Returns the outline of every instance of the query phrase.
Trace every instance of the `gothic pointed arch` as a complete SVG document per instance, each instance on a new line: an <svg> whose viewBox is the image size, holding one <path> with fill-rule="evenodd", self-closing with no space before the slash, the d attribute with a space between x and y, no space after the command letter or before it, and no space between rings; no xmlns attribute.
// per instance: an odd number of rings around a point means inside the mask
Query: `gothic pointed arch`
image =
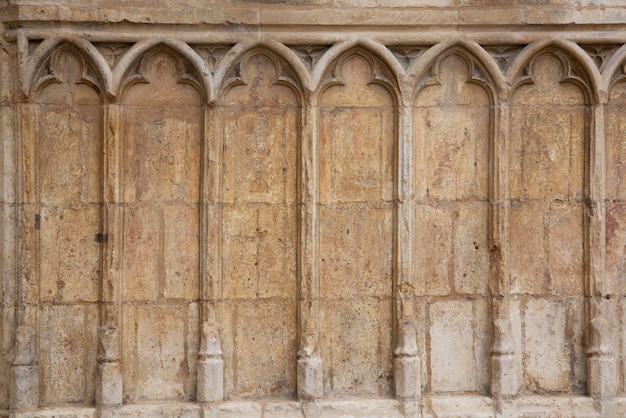
<svg viewBox="0 0 626 418"><path fill-rule="evenodd" d="M179 82L193 86L201 96L204 103L208 102L212 88L212 81L211 76L202 59L188 44L177 40L167 39L155 39L140 42L132 46L121 58L115 67L112 74L112 89L116 94L118 101L121 101L127 89L137 83L148 82L142 73L147 58L160 53L167 53L176 63L176 75Z"/></svg>
<svg viewBox="0 0 626 418"><path fill-rule="evenodd" d="M502 94L506 88L506 81L500 69L494 59L477 43L466 41L450 41L440 43L430 48L417 58L410 66L407 71L408 76L413 79L412 84L413 100L423 86L435 82L441 61L451 54L456 54L466 61L469 68L467 81L479 84L491 92L493 103L500 103Z"/></svg>
<svg viewBox="0 0 626 418"><path fill-rule="evenodd" d="M580 46L573 42L560 39L535 42L528 45L514 58L505 75L507 81L514 90L522 84L531 82L532 78L531 70L532 62L545 53L554 53L564 64L563 81L577 84L586 94L588 103L600 103L602 99L603 84L601 76L597 67L590 56Z"/></svg>
<svg viewBox="0 0 626 418"><path fill-rule="evenodd" d="M218 99L232 84L236 80L240 78L240 68L244 61L249 58L260 53L268 56L280 70L280 74L276 80L279 84L290 85L302 96L304 90L309 90L311 84L310 75L305 65L291 49L276 41L257 42L241 43L234 46L220 62L214 74L215 86L214 99Z"/></svg>
<svg viewBox="0 0 626 418"><path fill-rule="evenodd" d="M400 87L400 80L406 72L398 60L388 48L377 42L367 39L351 39L334 45L321 56L314 68L312 74L312 86L319 96L328 85L330 79L336 78L337 65L339 61L343 61L348 57L355 54L360 55L365 59L369 61L372 66L374 73L372 81L379 84L383 84L393 92L396 101L401 100Z"/></svg>
<svg viewBox="0 0 626 418"><path fill-rule="evenodd" d="M28 58L25 70L22 74L22 88L28 95L35 94L48 84L61 82L60 77L64 77L55 68L62 54L71 53L78 60L77 67L81 73L75 81L80 84L88 85L96 90L103 100L107 96L111 83L111 74L105 61L96 48L89 42L81 38L49 38L42 42Z"/></svg>

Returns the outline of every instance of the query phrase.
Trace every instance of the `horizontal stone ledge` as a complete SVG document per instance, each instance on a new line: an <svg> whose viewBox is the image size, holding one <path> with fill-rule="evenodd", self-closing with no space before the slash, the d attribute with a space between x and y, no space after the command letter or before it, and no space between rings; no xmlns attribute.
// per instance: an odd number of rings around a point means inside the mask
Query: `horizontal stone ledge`
<svg viewBox="0 0 626 418"><path fill-rule="evenodd" d="M101 22L113 23L117 22L191 24L260 25L283 23L311 25L389 25L393 24L414 25L471 25L491 23L510 24L601 24L624 23L626 14L623 3L600 7L593 5L575 7L571 2L560 1L545 5L512 5L501 2L482 2L478 6L475 2L465 1L460 4L452 0L436 2L432 0L417 2L410 2L409 6L397 0L369 2L365 0L348 0L341 3L342 7L337 7L336 3L328 0L295 0L290 4L274 2L211 2L210 7L201 0L177 2L166 8L128 5L122 7L115 1L94 3L87 1L74 5L59 1L42 5L30 4L17 4L0 9L1 19L8 22L26 21Z"/></svg>
<svg viewBox="0 0 626 418"><path fill-rule="evenodd" d="M431 46L446 41L464 40L484 45L523 45L554 38L565 39L576 43L598 45L609 44L622 45L626 37L626 24L622 25L583 26L555 28L544 28L533 25L512 26L502 25L483 25L467 27L435 25L436 27L419 29L412 26L342 27L340 31L332 27L280 26L249 27L236 31L221 27L201 25L153 25L149 26L126 24L110 24L105 28L85 28L74 22L67 22L62 29L56 26L38 25L30 25L25 21L21 29L6 29L2 35L6 41L16 41L19 34L30 40L38 40L50 38L80 38L96 43L134 43L157 38L162 39L172 39L194 45L231 45L248 42L275 41L289 46L324 45L335 44L354 39L369 39L388 46L399 46L416 45Z"/></svg>
<svg viewBox="0 0 626 418"><path fill-rule="evenodd" d="M401 402L386 398L328 398L307 403L303 403L293 400L250 400L226 401L200 405L195 403L175 402L130 404L112 412L110 416L123 417L159 416L165 417L212 418L281 418L304 417L305 410L308 417L333 418L341 417L346 418L365 416L387 418L404 417ZM504 399L499 405L506 417L536 417L573 416L587 418L601 418L600 413L594 410L592 398L584 396L557 395L553 396L529 395ZM423 395L422 412L424 418L438 417L455 418L496 418L496 401L490 397L478 395ZM17 413L11 415L16 418L49 418L61 416L68 418L94 418L98 417L96 408L76 407L60 407L58 408L43 408L36 411ZM616 402L616 416L626 416L626 397L617 397ZM0 417L8 416L8 411L0 410Z"/></svg>

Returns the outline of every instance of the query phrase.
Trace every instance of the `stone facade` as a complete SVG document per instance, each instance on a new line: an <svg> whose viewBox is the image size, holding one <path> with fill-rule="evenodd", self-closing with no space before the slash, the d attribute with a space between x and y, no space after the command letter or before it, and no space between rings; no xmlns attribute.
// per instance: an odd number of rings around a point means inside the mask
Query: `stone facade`
<svg viewBox="0 0 626 418"><path fill-rule="evenodd" d="M626 18L626 1L456 0L147 1L91 0L0 0L0 236L2 284L0 291L0 416L25 417L165 416L188 417L626 417Z"/></svg>

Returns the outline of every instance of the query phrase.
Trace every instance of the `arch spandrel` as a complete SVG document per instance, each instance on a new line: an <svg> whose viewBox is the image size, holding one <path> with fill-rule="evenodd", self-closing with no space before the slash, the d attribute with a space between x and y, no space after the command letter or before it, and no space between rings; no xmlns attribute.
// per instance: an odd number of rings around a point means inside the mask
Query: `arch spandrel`
<svg viewBox="0 0 626 418"><path fill-rule="evenodd" d="M379 396L391 396L393 312L392 308L394 232L394 152L396 148L396 127L397 113L396 98L384 71L384 65L371 54L361 49L354 49L339 57L328 70L318 101L318 118L319 227L320 327L320 347L323 364L324 390L325 395L365 394Z"/></svg>
<svg viewBox="0 0 626 418"><path fill-rule="evenodd" d="M256 48L243 55L225 75L223 89L215 108L219 129L218 133L221 167L221 258L222 264L221 297L226 396L249 398L272 396L294 397L296 392L296 361L298 326L298 285L297 268L298 230L298 187L301 114L299 89L286 62L266 48Z"/></svg>

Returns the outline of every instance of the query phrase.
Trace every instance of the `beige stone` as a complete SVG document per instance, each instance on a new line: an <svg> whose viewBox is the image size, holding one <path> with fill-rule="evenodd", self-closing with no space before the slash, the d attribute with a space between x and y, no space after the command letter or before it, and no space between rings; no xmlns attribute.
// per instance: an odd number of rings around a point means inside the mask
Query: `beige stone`
<svg viewBox="0 0 626 418"><path fill-rule="evenodd" d="M156 1L0 0L0 267L0 417L165 416L198 417L620 417L626 412L624 305L624 122L625 1L471 0L370 0Z"/></svg>

